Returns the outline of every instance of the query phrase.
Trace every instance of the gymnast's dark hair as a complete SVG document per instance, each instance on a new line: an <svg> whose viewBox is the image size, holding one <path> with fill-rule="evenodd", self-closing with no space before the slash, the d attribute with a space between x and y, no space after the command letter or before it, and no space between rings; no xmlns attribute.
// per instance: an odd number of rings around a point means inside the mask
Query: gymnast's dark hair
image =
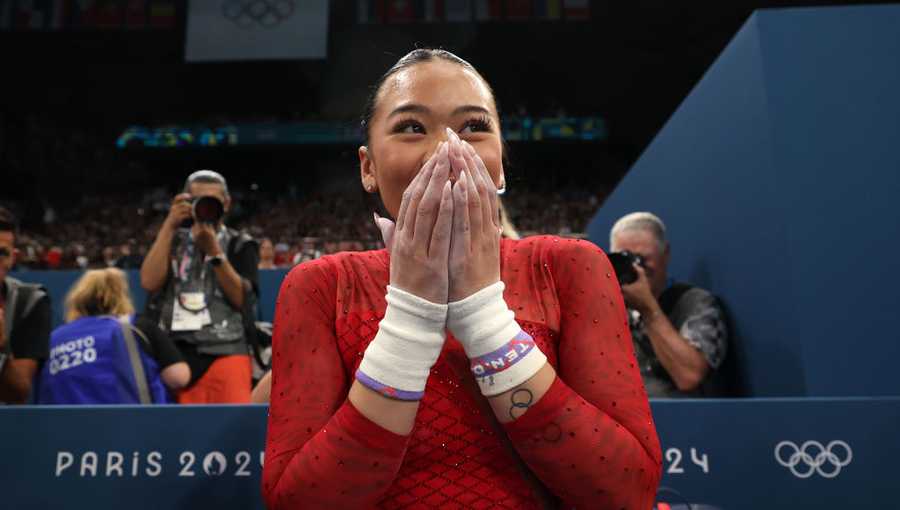
<svg viewBox="0 0 900 510"><path fill-rule="evenodd" d="M469 62L448 51L442 49L420 48L412 51L401 58L379 78L371 90L364 107L362 118L360 123L365 144L369 144L369 128L375 112L377 97L381 89L388 78L401 71L420 63L433 61L439 59L457 64L473 72L480 77L487 87L493 99L493 91L487 82ZM496 107L496 98L494 101Z"/></svg>

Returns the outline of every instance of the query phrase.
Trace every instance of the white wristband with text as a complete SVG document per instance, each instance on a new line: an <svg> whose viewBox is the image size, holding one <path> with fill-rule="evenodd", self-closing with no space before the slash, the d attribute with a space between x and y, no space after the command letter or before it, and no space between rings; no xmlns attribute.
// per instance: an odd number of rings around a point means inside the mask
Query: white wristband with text
<svg viewBox="0 0 900 510"><path fill-rule="evenodd" d="M388 286L386 296L387 306L384 317L379 324L379 330L367 348L355 378L363 385L388 397L403 400L420 400L423 395L428 376L442 349L445 339L445 328L448 305L433 303L394 287Z"/></svg>
<svg viewBox="0 0 900 510"><path fill-rule="evenodd" d="M546 357L539 349L530 335L523 331L515 320L514 312L510 310L503 297L504 285L502 281L491 285L460 301L448 303L447 327L463 346L470 361L470 366L484 396L494 396L510 390L525 382L537 373L546 362Z"/></svg>

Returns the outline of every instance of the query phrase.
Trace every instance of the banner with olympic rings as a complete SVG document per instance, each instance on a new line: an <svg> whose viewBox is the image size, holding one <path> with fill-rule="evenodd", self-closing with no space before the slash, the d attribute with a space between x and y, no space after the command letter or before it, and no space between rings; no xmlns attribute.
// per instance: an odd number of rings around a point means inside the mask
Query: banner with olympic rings
<svg viewBox="0 0 900 510"><path fill-rule="evenodd" d="M316 59L326 58L328 11L328 0L226 0L222 1L194 0L189 2L188 13L185 57L188 62L240 60Z"/></svg>
<svg viewBox="0 0 900 510"><path fill-rule="evenodd" d="M17 509L69 508L88 505L95 510L121 508L125 503L132 510L194 508L244 509L263 508L260 491L267 410L266 406L202 406L0 407L0 459L0 478L7 489L4 504ZM663 478L658 494L659 509L703 509L890 508L895 501L896 458L900 458L900 443L894 435L900 419L900 398L821 399L782 399L694 400L659 400L651 402L663 449Z"/></svg>

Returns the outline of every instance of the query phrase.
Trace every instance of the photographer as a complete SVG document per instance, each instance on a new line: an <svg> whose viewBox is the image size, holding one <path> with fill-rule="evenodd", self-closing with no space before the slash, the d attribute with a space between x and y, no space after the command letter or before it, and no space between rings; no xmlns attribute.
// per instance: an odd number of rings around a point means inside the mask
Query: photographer
<svg viewBox="0 0 900 510"><path fill-rule="evenodd" d="M48 355L51 318L50 298L44 288L38 285L24 283L8 276L9 269L15 264L15 219L9 211L0 206L0 403L19 404L26 402L31 392L34 376Z"/></svg>
<svg viewBox="0 0 900 510"><path fill-rule="evenodd" d="M701 396L716 392L706 383L720 366L726 354L728 335L723 311L716 297L707 291L687 284L673 282L668 278L667 269L671 254L664 223L656 216L647 212L637 212L625 216L616 222L610 234L610 258L622 286L622 293L629 310L629 319L636 356L648 395L658 397Z"/></svg>
<svg viewBox="0 0 900 510"><path fill-rule="evenodd" d="M179 403L241 403L250 401L251 369L245 320L251 320L258 293L258 246L252 238L224 226L224 216L232 205L224 176L212 171L202 170L189 175L182 192L174 198L169 212L141 267L141 286L152 295L147 310L158 318L160 326L173 338L190 366L192 375L191 385L177 395Z"/></svg>
<svg viewBox="0 0 900 510"><path fill-rule="evenodd" d="M51 333L49 360L39 372L35 385L35 403L42 405L117 404L170 404L169 391L183 388L190 379L190 370L171 340L153 321L141 316L135 316L125 273L116 267L86 271L72 287L65 300L65 323Z"/></svg>

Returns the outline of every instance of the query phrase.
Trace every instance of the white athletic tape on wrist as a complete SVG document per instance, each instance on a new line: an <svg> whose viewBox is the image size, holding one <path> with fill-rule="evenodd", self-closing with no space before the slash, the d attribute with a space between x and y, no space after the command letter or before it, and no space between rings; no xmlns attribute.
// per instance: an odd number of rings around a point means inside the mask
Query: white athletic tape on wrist
<svg viewBox="0 0 900 510"><path fill-rule="evenodd" d="M524 332L516 322L514 313L503 300L504 282L497 282L460 301L448 304L447 327L463 346L470 361L470 367L484 395L493 396L508 391L530 379L546 363L546 357L537 346L531 336Z"/></svg>
<svg viewBox="0 0 900 510"><path fill-rule="evenodd" d="M394 287L388 286L386 300L388 304L377 334L367 348L356 375L360 383L386 396L404 400L420 400L423 395L428 376L443 347L445 336L447 305L433 303Z"/></svg>

